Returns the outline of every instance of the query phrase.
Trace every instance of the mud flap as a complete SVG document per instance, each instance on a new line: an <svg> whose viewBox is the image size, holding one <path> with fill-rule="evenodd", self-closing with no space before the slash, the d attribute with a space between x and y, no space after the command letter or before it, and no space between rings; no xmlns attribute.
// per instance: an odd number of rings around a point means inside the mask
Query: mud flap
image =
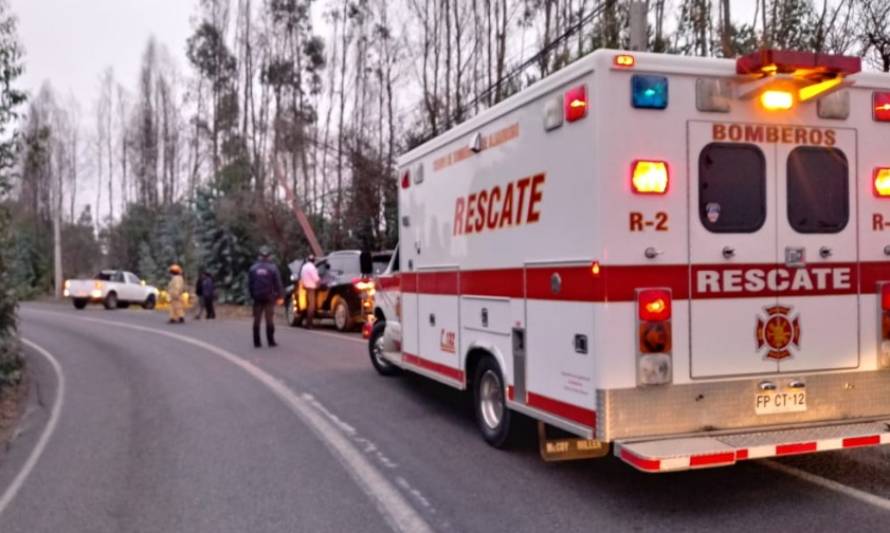
<svg viewBox="0 0 890 533"><path fill-rule="evenodd" d="M609 453L609 444L595 439L571 438L573 437L548 439L546 423L538 421L539 452L543 460L549 462L602 458Z"/></svg>

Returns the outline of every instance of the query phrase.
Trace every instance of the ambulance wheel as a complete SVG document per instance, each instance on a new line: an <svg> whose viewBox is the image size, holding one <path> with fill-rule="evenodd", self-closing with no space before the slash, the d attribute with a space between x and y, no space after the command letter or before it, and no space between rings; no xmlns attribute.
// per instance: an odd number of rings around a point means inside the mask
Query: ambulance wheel
<svg viewBox="0 0 890 533"><path fill-rule="evenodd" d="M81 310L85 308L87 304L87 300L83 299L73 299L73 304L76 309Z"/></svg>
<svg viewBox="0 0 890 533"><path fill-rule="evenodd" d="M116 293L110 292L106 297L103 303L106 310L112 310L117 309L118 305L118 299Z"/></svg>
<svg viewBox="0 0 890 533"><path fill-rule="evenodd" d="M484 439L488 444L496 448L505 447L510 439L511 419L511 412L506 405L504 381L497 363L491 356L482 359L476 368L474 376L474 400L477 422Z"/></svg>
<svg viewBox="0 0 890 533"><path fill-rule="evenodd" d="M394 376L399 374L400 369L388 361L383 357L385 321L376 321L373 327L369 339L369 353L372 364L377 372L381 375L386 376Z"/></svg>
<svg viewBox="0 0 890 533"><path fill-rule="evenodd" d="M350 331L354 325L354 321L348 305L342 298L338 298L334 301L333 310L334 323L337 330L341 332Z"/></svg>

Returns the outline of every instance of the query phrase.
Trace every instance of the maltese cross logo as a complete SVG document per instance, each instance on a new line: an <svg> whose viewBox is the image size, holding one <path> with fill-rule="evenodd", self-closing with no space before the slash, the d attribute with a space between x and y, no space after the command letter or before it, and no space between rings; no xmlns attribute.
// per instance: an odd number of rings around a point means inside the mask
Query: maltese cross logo
<svg viewBox="0 0 890 533"><path fill-rule="evenodd" d="M755 333L758 352L766 348L765 358L779 361L792 356L792 352L788 349L793 346L796 350L800 348L800 339L801 333L799 315L790 317L791 307L777 305L764 308L766 315L758 316Z"/></svg>

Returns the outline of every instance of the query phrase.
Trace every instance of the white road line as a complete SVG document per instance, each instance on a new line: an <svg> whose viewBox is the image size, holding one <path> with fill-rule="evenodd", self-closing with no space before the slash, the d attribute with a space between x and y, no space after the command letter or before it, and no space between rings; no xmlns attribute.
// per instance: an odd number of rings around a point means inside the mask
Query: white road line
<svg viewBox="0 0 890 533"><path fill-rule="evenodd" d="M51 410L50 417L38 441L21 470L0 498L0 517L16 496L30 474L43 452L56 427L64 401L65 387L65 376L58 361L46 350L28 339L22 338L23 342L48 360L56 375L57 381L57 387Z"/></svg>
<svg viewBox="0 0 890 533"><path fill-rule="evenodd" d="M346 334L338 334L322 331L315 329L303 329L302 331L306 333L322 336L364 344L368 343L366 339L353 337Z"/></svg>
<svg viewBox="0 0 890 533"><path fill-rule="evenodd" d="M325 443L357 483L375 502L383 517L393 529L400 532L421 533L433 532L432 528L408 502L394 485L375 468L358 449L351 444L348 438L318 411L280 380L244 359L221 348L197 339L176 333L115 321L73 316L61 313L31 309L32 312L65 316L73 319L141 331L164 336L201 348L218 356L241 369L264 385L288 407Z"/></svg>
<svg viewBox="0 0 890 533"><path fill-rule="evenodd" d="M874 494L810 473L800 469L771 460L758 461L763 466L806 481L832 491L840 493L864 503L877 507L883 510L890 510L890 499L883 498Z"/></svg>

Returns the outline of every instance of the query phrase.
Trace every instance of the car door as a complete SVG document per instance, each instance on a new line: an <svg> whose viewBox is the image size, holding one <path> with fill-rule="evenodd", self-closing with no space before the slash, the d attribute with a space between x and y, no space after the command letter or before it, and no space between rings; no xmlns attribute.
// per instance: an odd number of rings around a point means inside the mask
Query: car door
<svg viewBox="0 0 890 533"><path fill-rule="evenodd" d="M124 273L126 292L127 296L126 297L127 301L134 302L140 302L144 301L146 296L144 287L142 287L140 279L131 272Z"/></svg>

